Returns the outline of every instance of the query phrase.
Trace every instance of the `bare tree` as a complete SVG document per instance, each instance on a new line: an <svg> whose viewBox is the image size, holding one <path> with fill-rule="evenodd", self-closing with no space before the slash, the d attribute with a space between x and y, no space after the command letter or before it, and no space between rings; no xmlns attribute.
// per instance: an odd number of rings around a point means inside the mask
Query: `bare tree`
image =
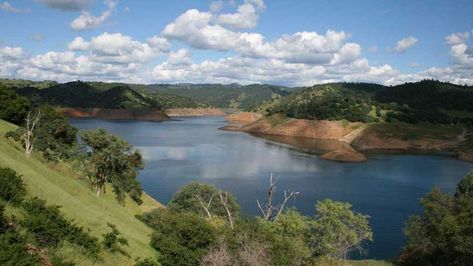
<svg viewBox="0 0 473 266"><path fill-rule="evenodd" d="M286 204L289 199L294 198L300 193L295 191L284 190L284 198L281 204L274 206L273 203L273 197L275 193L276 189L276 181L273 180L273 174L271 173L269 180L269 185L267 194L267 198L263 207L257 199L257 204L262 214L264 219L269 221L270 220L276 221L277 219L284 209ZM273 214L276 213L276 215Z"/></svg>
<svg viewBox="0 0 473 266"><path fill-rule="evenodd" d="M258 241L250 240L246 235L240 236L240 247L238 253L239 258L244 266L260 266L271 265L270 258L266 244Z"/></svg>
<svg viewBox="0 0 473 266"><path fill-rule="evenodd" d="M199 195L195 195L195 196L203 208L207 215L210 220L212 217L212 213L211 215L210 209L212 202L213 198L215 195L216 194L212 194L208 202L205 202L201 196Z"/></svg>
<svg viewBox="0 0 473 266"><path fill-rule="evenodd" d="M219 190L219 195L221 204L222 204L225 209L227 214L227 218L229 222L231 230L232 229L234 229L234 226L233 217L229 207L228 200L228 192L225 192L221 190Z"/></svg>
<svg viewBox="0 0 473 266"><path fill-rule="evenodd" d="M200 265L203 266L228 266L235 265L233 256L232 255L228 248L228 246L225 240L224 239L220 239L215 247L211 248L207 254L203 257L201 262Z"/></svg>
<svg viewBox="0 0 473 266"><path fill-rule="evenodd" d="M31 112L28 112L26 119L25 117L26 125L23 136L25 144L25 153L27 157L30 157L35 145L36 141L33 134L34 130L40 119L41 115L41 113L39 109L38 112L36 116L32 118Z"/></svg>

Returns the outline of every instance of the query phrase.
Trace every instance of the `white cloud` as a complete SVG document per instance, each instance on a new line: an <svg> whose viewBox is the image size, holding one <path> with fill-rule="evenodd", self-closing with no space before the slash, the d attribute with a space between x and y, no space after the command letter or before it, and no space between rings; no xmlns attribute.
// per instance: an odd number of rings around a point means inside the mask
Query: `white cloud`
<svg viewBox="0 0 473 266"><path fill-rule="evenodd" d="M118 0L106 0L104 1L108 8L99 16L94 16L87 11L83 11L81 15L75 19L70 23L71 28L75 30L79 31L96 28L100 26L110 18L116 7L118 3Z"/></svg>
<svg viewBox="0 0 473 266"><path fill-rule="evenodd" d="M88 49L89 47L89 43L85 41L82 37L76 37L70 44L69 42L68 48L69 50L74 51L83 51Z"/></svg>
<svg viewBox="0 0 473 266"><path fill-rule="evenodd" d="M451 45L455 45L459 44L464 43L469 39L470 35L470 33L469 32L466 32L462 33L453 33L445 38L447 44Z"/></svg>
<svg viewBox="0 0 473 266"><path fill-rule="evenodd" d="M253 28L258 24L259 15L254 5L246 2L245 4L239 6L236 13L222 14L217 17L217 24L228 26L235 29L242 29Z"/></svg>
<svg viewBox="0 0 473 266"><path fill-rule="evenodd" d="M416 44L418 41L415 37L411 36L402 39L398 41L395 47L391 49L392 52L397 53L402 53L406 52L406 50Z"/></svg>
<svg viewBox="0 0 473 266"><path fill-rule="evenodd" d="M25 12L27 13L31 11L30 9L23 9L17 8L11 5L8 1L4 1L3 3L0 3L0 9L5 11L8 12L14 13Z"/></svg>
<svg viewBox="0 0 473 266"><path fill-rule="evenodd" d="M91 4L92 0L41 0L41 2L51 8L56 9L63 11L83 11L89 8L90 4Z"/></svg>

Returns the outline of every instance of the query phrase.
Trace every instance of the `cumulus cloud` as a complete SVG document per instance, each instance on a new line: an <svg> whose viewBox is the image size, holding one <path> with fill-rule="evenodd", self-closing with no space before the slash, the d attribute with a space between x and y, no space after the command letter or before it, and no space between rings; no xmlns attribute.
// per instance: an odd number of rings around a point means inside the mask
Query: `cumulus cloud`
<svg viewBox="0 0 473 266"><path fill-rule="evenodd" d="M396 46L391 49L392 52L397 53L403 53L407 51L407 49L408 49L417 43L418 41L415 37L411 36L402 39L397 42Z"/></svg>
<svg viewBox="0 0 473 266"><path fill-rule="evenodd" d="M88 9L92 1L93 0L41 0L42 3L53 9L57 9L63 11L83 11Z"/></svg>
<svg viewBox="0 0 473 266"><path fill-rule="evenodd" d="M118 0L104 0L105 4L107 5L107 9L99 16L95 16L91 14L87 11L83 11L81 15L75 19L70 23L71 28L77 31L79 31L96 28L98 27L108 20L112 15L118 3Z"/></svg>
<svg viewBox="0 0 473 266"><path fill-rule="evenodd" d="M4 1L3 3L0 3L0 9L5 11L7 12L16 13L25 12L27 13L31 11L30 9L23 9L17 8L11 5L8 1Z"/></svg>
<svg viewBox="0 0 473 266"><path fill-rule="evenodd" d="M223 25L228 26L235 29L242 29L253 28L257 25L259 17L259 13L257 12L257 8L252 3L248 2L239 6L236 13L222 14L217 17L217 23Z"/></svg>
<svg viewBox="0 0 473 266"><path fill-rule="evenodd" d="M85 41L82 37L76 37L73 41L69 43L68 48L69 50L74 51L84 51L88 49L89 45L89 43Z"/></svg>
<svg viewBox="0 0 473 266"><path fill-rule="evenodd" d="M470 35L470 32L465 32L461 33L453 33L445 38L447 44L454 45L460 44L465 42L469 39Z"/></svg>

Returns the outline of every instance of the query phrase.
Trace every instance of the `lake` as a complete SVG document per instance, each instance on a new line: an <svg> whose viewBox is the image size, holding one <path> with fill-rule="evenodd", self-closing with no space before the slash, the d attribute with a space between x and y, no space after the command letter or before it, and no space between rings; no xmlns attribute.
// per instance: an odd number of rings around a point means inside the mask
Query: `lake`
<svg viewBox="0 0 473 266"><path fill-rule="evenodd" d="M245 133L223 131L217 129L227 124L222 117L183 117L170 121L164 122L96 120L92 119L71 119L72 124L82 129L104 128L126 139L141 151L146 161L146 165L139 177L145 191L162 203L167 203L179 188L192 181L210 183L229 191L235 195L244 212L251 215L258 214L256 199L264 200L270 172L277 178L278 198L284 189L288 189L300 192L300 196L292 203L302 212L307 215L314 215L314 206L317 200L328 198L350 202L355 210L371 216L370 222L374 233L374 242L368 245L368 254L363 258L388 259L394 257L403 245L404 240L402 229L408 216L420 212L419 200L436 185L443 191L453 192L458 181L469 171L473 169L472 164L442 156L408 155L383 155L371 156L366 163L341 163L322 160L315 155L303 153L284 145L277 144L271 140L256 137Z"/></svg>

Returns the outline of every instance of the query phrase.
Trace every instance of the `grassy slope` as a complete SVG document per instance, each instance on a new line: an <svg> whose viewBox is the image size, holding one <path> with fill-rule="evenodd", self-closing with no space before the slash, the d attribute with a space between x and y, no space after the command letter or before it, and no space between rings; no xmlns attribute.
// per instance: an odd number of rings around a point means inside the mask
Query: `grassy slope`
<svg viewBox="0 0 473 266"><path fill-rule="evenodd" d="M24 156L22 149L18 145L4 138L5 132L16 127L4 121L0 119L0 167L10 167L22 175L27 187L29 195L39 197L51 204L62 205L61 211L68 217L75 220L78 225L91 229L91 234L100 238L103 233L108 232L106 222L114 223L129 241L129 245L126 249L130 256L129 258L118 253L114 254L105 254L104 265L132 265L136 257L155 257L156 254L149 245L151 229L136 219L133 215L161 206L158 202L144 194L144 204L139 206L130 201L124 206L118 205L110 192L98 199L89 188L85 179L80 179L69 167L60 164L56 165L46 164L38 154L29 159ZM78 261L84 265L91 263L86 261Z"/></svg>

